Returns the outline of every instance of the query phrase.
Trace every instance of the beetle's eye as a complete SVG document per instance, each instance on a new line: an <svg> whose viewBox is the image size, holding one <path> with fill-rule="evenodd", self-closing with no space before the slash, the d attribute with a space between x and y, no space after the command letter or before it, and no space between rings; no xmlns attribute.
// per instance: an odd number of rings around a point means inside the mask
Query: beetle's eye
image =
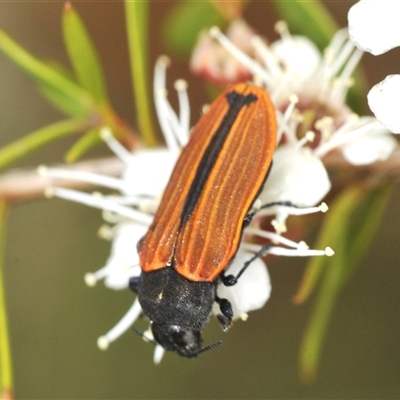
<svg viewBox="0 0 400 400"><path fill-rule="evenodd" d="M140 277L131 277L129 281L129 286L131 290L135 293L138 293L138 290L140 282Z"/></svg>

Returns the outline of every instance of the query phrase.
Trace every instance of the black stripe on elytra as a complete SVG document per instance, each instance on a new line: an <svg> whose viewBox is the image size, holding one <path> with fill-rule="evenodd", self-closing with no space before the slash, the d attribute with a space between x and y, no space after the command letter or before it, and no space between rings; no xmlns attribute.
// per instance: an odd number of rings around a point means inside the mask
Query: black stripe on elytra
<svg viewBox="0 0 400 400"><path fill-rule="evenodd" d="M241 109L245 106L257 100L257 97L253 94L245 95L232 91L226 95L229 107L219 126L215 132L206 149L197 169L196 174L190 188L182 212L181 217L180 230L190 217L199 199L206 182L212 170L217 158L236 119Z"/></svg>

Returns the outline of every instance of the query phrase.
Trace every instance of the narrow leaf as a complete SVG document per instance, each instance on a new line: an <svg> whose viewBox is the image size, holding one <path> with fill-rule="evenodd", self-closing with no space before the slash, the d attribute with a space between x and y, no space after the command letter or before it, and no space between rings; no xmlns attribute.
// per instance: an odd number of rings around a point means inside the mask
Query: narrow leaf
<svg viewBox="0 0 400 400"><path fill-rule="evenodd" d="M335 256L328 258L324 257L325 262L319 265L320 270L319 275L323 274L322 277L322 282L311 317L303 336L299 354L299 361L300 375L303 381L310 383L314 381L317 374L323 342L325 337L340 288L345 269L347 268L347 242L346 244L349 220L354 207L363 192L357 188L352 187L340 195L336 200L332 206L327 217L326 225L324 228L326 239L331 241L335 251Z"/></svg>
<svg viewBox="0 0 400 400"><path fill-rule="evenodd" d="M81 103L73 101L70 96L66 96L65 93L52 86L45 84L37 83L37 88L40 94L55 108L64 114L73 117L88 117L87 110Z"/></svg>
<svg viewBox="0 0 400 400"><path fill-rule="evenodd" d="M76 116L87 116L94 108L92 98L87 92L69 79L63 74L58 71L49 64L39 60L24 49L6 34L4 31L0 30L0 50L6 56L18 67L26 74L32 78L35 82L46 88L53 93L53 96L58 96L65 103L69 102L74 105L76 112Z"/></svg>
<svg viewBox="0 0 400 400"><path fill-rule="evenodd" d="M162 31L162 38L166 45L169 52L173 52L179 55L186 56L190 55L196 43L199 33L204 29L223 24L224 18L209 1L182 1L177 3L167 16Z"/></svg>
<svg viewBox="0 0 400 400"><path fill-rule="evenodd" d="M136 107L136 113L140 134L146 144L150 146L157 144L157 138L154 130L150 102L150 94L153 92L150 90L149 77L148 46L148 28L149 24L148 13L148 3L146 0L142 1L135 1L125 0L125 11L129 50L130 57L131 75L134 92L134 99Z"/></svg>
<svg viewBox="0 0 400 400"><path fill-rule="evenodd" d="M337 247L335 255L326 261L325 272L319 294L316 300L312 315L303 336L299 354L300 372L300 376L304 382L309 383L313 382L316 378L321 356L321 352L325 338L337 299L342 279L346 266L346 259L343 255L342 248Z"/></svg>
<svg viewBox="0 0 400 400"><path fill-rule="evenodd" d="M81 85L91 93L93 97L100 105L109 103L101 65L97 52L87 31L81 19L69 1L65 5L63 15L63 29L65 44L78 81Z"/></svg>
<svg viewBox="0 0 400 400"><path fill-rule="evenodd" d="M309 382L313 381L316 376L321 356L321 352L326 333L331 319L338 295L353 274L370 244L380 222L390 191L390 185L383 185L368 192L364 189L359 187L351 187L341 194L332 205L329 215L323 228L322 238L328 242L321 241L323 245L331 244L335 251L335 256L328 258L322 258L323 262L317 266L318 271L313 273L309 271L305 276L312 277L317 275L323 280L317 297L312 315L304 334L299 355L300 373L303 380ZM311 283L303 282L303 291L298 294L304 300L315 286L315 280Z"/></svg>
<svg viewBox="0 0 400 400"><path fill-rule="evenodd" d="M331 206L327 214L324 219L316 244L316 248L332 247L335 252L334 258L338 256L336 255L338 246L342 246L344 240L347 236L343 237L341 234L343 228L343 224L347 223L348 214L357 200L357 195L361 191L354 189L350 191L343 193ZM294 297L294 301L297 305L303 303L313 292L319 280L330 262L330 258L324 257L312 257L308 263L301 282L298 291Z"/></svg>
<svg viewBox="0 0 400 400"><path fill-rule="evenodd" d="M6 167L24 156L57 139L63 136L76 133L83 130L87 127L87 122L80 119L67 119L69 120L60 121L37 130L7 145L0 149L0 170Z"/></svg>
<svg viewBox="0 0 400 400"><path fill-rule="evenodd" d="M89 150L102 142L102 141L99 135L99 129L95 129L87 133L74 143L74 145L70 148L65 156L66 163L71 163L75 162L79 159Z"/></svg>
<svg viewBox="0 0 400 400"><path fill-rule="evenodd" d="M377 231L383 216L386 206L391 194L392 185L387 184L383 184L359 197L357 202L351 215L351 220L348 227L347 242L348 243L346 251L348 255L346 273L343 280L343 287L349 281L360 263L362 258L367 250L371 247L371 243Z"/></svg>
<svg viewBox="0 0 400 400"><path fill-rule="evenodd" d="M11 354L11 347L9 337L9 333L5 291L5 283L3 271L4 271L3 265L4 255L4 235L5 227L6 205L5 201L1 199L0 204L0 386L0 395L2 399L12 398L13 390L13 378Z"/></svg>

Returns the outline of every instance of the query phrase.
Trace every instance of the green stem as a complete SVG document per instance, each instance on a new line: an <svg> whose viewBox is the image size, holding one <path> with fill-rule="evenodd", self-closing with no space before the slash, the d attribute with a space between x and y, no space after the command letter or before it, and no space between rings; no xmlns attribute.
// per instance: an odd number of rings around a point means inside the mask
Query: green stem
<svg viewBox="0 0 400 400"><path fill-rule="evenodd" d="M13 381L12 366L9 337L6 307L5 302L5 294L4 290L5 284L3 274L4 227L6 208L6 201L0 201L0 368L1 392L2 398L6 398L6 393L10 396L13 391Z"/></svg>
<svg viewBox="0 0 400 400"><path fill-rule="evenodd" d="M152 93L149 87L148 70L149 72L147 35L148 19L148 1L139 1L125 0L125 11L131 70L131 75L134 92L134 99L136 106L136 112L139 130L142 137L145 143L150 146L157 144L157 139L152 121L149 93Z"/></svg>
<svg viewBox="0 0 400 400"><path fill-rule="evenodd" d="M63 120L39 129L7 145L0 149L0 170L31 152L52 141L59 138L76 132L86 128L88 124L87 121L80 119L70 119L66 120Z"/></svg>

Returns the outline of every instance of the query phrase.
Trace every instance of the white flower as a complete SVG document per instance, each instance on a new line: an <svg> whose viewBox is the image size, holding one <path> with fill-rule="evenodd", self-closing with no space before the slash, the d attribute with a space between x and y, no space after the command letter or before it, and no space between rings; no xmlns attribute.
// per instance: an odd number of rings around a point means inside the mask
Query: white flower
<svg viewBox="0 0 400 400"><path fill-rule="evenodd" d="M298 206L309 207L318 205L332 187L323 160L324 156L332 151L341 151L345 159L354 166L387 159L396 147L397 142L383 126L372 117L359 117L353 113L345 103L348 88L351 84L351 76L361 57L362 51L355 48L349 38L346 30L338 31L322 55L313 43L305 37L291 35L284 22L278 22L276 27L282 38L268 46L255 34L251 39L256 56L252 58L237 47L215 27L211 29L210 34L253 74L255 82L265 87L278 110L277 112L279 135L285 139L275 152L271 172L260 196L262 204L277 201L289 201ZM298 211L293 208L276 206L269 209L262 209L258 215L276 215L272 223L277 233L286 232L286 218Z"/></svg>
<svg viewBox="0 0 400 400"><path fill-rule="evenodd" d="M279 22L276 27L282 38L269 46L257 36L250 38L257 56L253 59L243 52L216 28L211 29L210 34L253 74L255 82L266 87L277 109L280 135L284 136L285 142L277 150L274 157L272 170L261 196L263 201L269 202L273 199L289 200L295 204L308 207L318 204L330 189L331 184L323 163L323 157L332 150L341 151L346 160L353 165L365 164L388 158L397 145L393 137L373 118L355 116L345 102L348 88L351 84L351 74L358 63L362 54L350 41L346 30L338 31L322 55L311 41L304 37L291 35L284 22ZM285 212L278 212L277 217L283 224Z"/></svg>
<svg viewBox="0 0 400 400"><path fill-rule="evenodd" d="M370 53L374 55L380 55L400 45L400 30L399 17L400 7L397 0L361 0L352 6L348 12L349 34L354 43L362 50Z"/></svg>
<svg viewBox="0 0 400 400"><path fill-rule="evenodd" d="M252 262L251 266L241 277L235 286L227 287L221 284L218 289L218 296L230 300L234 314L234 318L240 318L246 320L248 312L262 308L270 297L271 289L271 284L269 275L264 263L259 257ZM253 254L248 251L240 249L237 254L233 263L229 269L229 273L235 275L240 271L246 261L252 258ZM216 315L220 314L219 305L215 303L213 307L213 313Z"/></svg>
<svg viewBox="0 0 400 400"><path fill-rule="evenodd" d="M213 41L206 32L200 34L190 60L190 67L193 73L203 77L218 85L225 86L230 83L244 81L250 79L251 75L247 69L239 62L231 57L227 51ZM236 19L228 26L227 35L231 41L247 53L253 51L252 47L249 44L250 38L254 33L252 29L241 19Z"/></svg>
<svg viewBox="0 0 400 400"><path fill-rule="evenodd" d="M135 245L148 229L162 193L181 148L186 144L189 134L189 108L185 84L180 80L176 86L179 95L180 109L179 117L173 111L166 97L165 76L168 61L161 57L157 62L155 71L154 90L157 113L167 144L167 149L139 150L130 153L115 140L107 127L102 130L101 135L112 151L124 162L125 168L123 176L118 179L86 173L67 171L60 169L40 167L39 172L51 177L74 179L93 183L118 190L121 194L104 196L98 193L90 194L62 188L52 187L47 190L47 194L74 201L102 209L104 219L110 224L99 229L101 236L112 241L111 254L104 267L93 273L85 274L85 282L92 287L98 280L103 279L106 285L113 289L123 289L128 287L130 278L139 276L141 271ZM255 223L246 228L244 237L257 236L273 242L273 246L265 247L244 241L229 268L229 274L239 272L246 261L256 258L240 279L236 285L230 287L218 286L218 296L222 295L231 300L236 318L244 317L248 312L262 307L269 298L271 287L267 269L260 257L267 254L298 256L331 255L332 251L328 248L324 250L312 250L302 242L298 243L291 241L276 233L268 232L257 228ZM142 310L139 303L137 299L122 319L107 333L99 338L98 343L99 347L104 349L132 326ZM302 214L321 211L317 206L302 209L285 206L286 214ZM159 363L164 352L163 348L157 344L153 360ZM146 331L144 337L154 341L150 331Z"/></svg>
<svg viewBox="0 0 400 400"><path fill-rule="evenodd" d="M371 117L363 117L358 119L359 131L362 131L364 126L368 130L368 134L363 134L361 133L359 137L355 137L346 144L341 146L344 158L350 163L354 165L364 165L373 163L377 161L384 161L389 157L397 146L397 141L392 135L388 135L385 127L377 121ZM357 129L353 129L353 132L357 133Z"/></svg>
<svg viewBox="0 0 400 400"><path fill-rule="evenodd" d="M283 21L276 24L276 28L281 35L281 39L268 46L260 37L255 35L250 39L257 57L253 58L243 52L215 27L210 30L210 34L252 73L255 81L266 88L277 108L283 111L289 102L290 96L297 95L302 110L311 109L318 114L322 113L332 115L341 122L350 111L344 102L350 82L350 77L362 54L348 39L346 30L339 30L322 56L314 43L305 37L291 35Z"/></svg>
<svg viewBox="0 0 400 400"><path fill-rule="evenodd" d="M263 204L275 201L288 201L300 207L310 207L321 202L330 189L331 185L327 172L320 158L315 156L311 148L303 146L299 143L288 143L278 147L274 155L274 164L270 175L260 196Z"/></svg>
<svg viewBox="0 0 400 400"><path fill-rule="evenodd" d="M360 165L373 163L373 162L386 160L394 150L397 145L397 141L375 118L367 116L360 117L355 114L351 114L348 118L346 122L337 129L335 128L333 118L327 117L320 120L317 125L322 134L321 141L314 151L317 156L322 157L334 149L340 149L344 157L348 162L354 165Z"/></svg>
<svg viewBox="0 0 400 400"><path fill-rule="evenodd" d="M374 86L368 93L368 103L371 110L379 121L388 129L392 132L398 134L400 133L400 118L398 110L398 105L400 101L400 75L388 75L384 80Z"/></svg>
<svg viewBox="0 0 400 400"><path fill-rule="evenodd" d="M362 0L351 7L348 14L349 34L355 45L364 51L369 52L374 55L379 55L388 51L400 45L400 26L399 22L400 6L398 0ZM394 133L400 133L400 115L397 108L400 100L400 75L389 75L386 79L374 86L370 91L368 95L368 104L378 120L388 129Z"/></svg>
<svg viewBox="0 0 400 400"><path fill-rule="evenodd" d="M98 281L103 279L106 286L113 289L124 289L128 287L129 279L140 275L139 259L137 251L132 251L132 244L137 242L143 237L147 230L147 226L143 224L136 224L131 222L123 221L112 227L108 226L104 226L99 230L102 237L112 239L111 253L104 267L94 273L87 273L85 276L85 281L89 286L93 286Z"/></svg>

